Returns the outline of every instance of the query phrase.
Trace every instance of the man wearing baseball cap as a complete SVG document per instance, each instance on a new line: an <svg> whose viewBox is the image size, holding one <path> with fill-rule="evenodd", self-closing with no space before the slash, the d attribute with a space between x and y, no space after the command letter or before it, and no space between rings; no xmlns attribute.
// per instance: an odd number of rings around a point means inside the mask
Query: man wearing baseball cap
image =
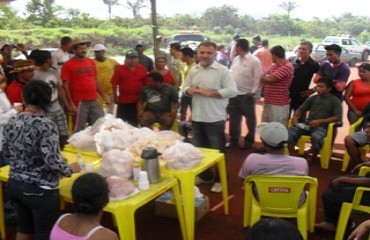
<svg viewBox="0 0 370 240"><path fill-rule="evenodd" d="M144 44L140 41L136 44L135 49L138 53L139 60L139 64L143 65L147 70L147 72L150 72L154 70L154 64L152 59L144 54L145 48Z"/></svg>
<svg viewBox="0 0 370 240"><path fill-rule="evenodd" d="M239 172L238 176L243 179L250 175L290 175L303 176L308 175L308 166L307 162L304 158L287 155L284 150L288 143L288 133L287 129L283 124L276 122L272 122L268 123L263 123L257 128L257 132L259 132L261 140L268 153L264 154L252 153L246 158Z"/></svg>
<svg viewBox="0 0 370 240"><path fill-rule="evenodd" d="M135 50L130 50L126 52L126 56L124 64L117 66L112 77L111 81L113 88L114 102L118 104L117 111L117 118L121 118L123 120L136 127L138 126L137 111L137 102L139 101L140 95L143 89L147 84L148 80L147 73L147 69L139 63L139 53Z"/></svg>
<svg viewBox="0 0 370 240"><path fill-rule="evenodd" d="M110 103L106 106L107 108L107 112L112 114L114 109L113 92L112 84L110 82L114 72L114 70L119 64L115 59L111 58L105 56L106 48L103 44L96 44L93 49L95 57L94 61L96 65L97 69L97 78L101 86L103 93L110 98ZM104 106L104 100L100 97L98 97L98 102L99 100L100 105Z"/></svg>

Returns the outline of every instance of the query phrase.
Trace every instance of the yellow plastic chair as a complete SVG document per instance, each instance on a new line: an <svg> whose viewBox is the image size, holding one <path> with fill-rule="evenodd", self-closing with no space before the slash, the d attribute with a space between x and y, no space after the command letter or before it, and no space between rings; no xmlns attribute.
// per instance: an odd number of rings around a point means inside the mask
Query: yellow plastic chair
<svg viewBox="0 0 370 240"><path fill-rule="evenodd" d="M345 172L347 169L349 164L350 158L349 154L348 153L346 149L344 154L343 161L343 162L341 171ZM364 117L360 117L356 122L351 125L350 126L349 130L348 135L354 133L356 129L357 128L362 124L363 118ZM360 147L362 161L366 159L366 154L369 150L369 145L364 145L366 146Z"/></svg>
<svg viewBox="0 0 370 240"><path fill-rule="evenodd" d="M342 205L336 231L335 240L343 240L343 239L346 229L349 217L353 210L370 213L370 206L361 205L361 200L364 193L365 192L370 192L370 188L366 187L357 187L352 203L348 203L346 202L342 203ZM370 167L362 167L359 174L360 176L364 176L368 173L370 173Z"/></svg>
<svg viewBox="0 0 370 240"><path fill-rule="evenodd" d="M330 123L328 126L327 130L327 134L325 138L324 139L324 143L322 148L320 151L320 162L321 168L326 169L330 168L329 167L330 160L332 155L332 146L333 128L335 124L336 123ZM299 153L299 154L303 155L304 153L305 147L305 143L310 141L311 139L312 138L308 135L304 135L298 140L297 145ZM289 119L289 128L291 125L291 123Z"/></svg>
<svg viewBox="0 0 370 240"><path fill-rule="evenodd" d="M318 184L317 179L307 176L285 176L277 175L273 176L261 175L252 175L245 178L244 211L243 227L253 226L262 216L285 218L297 218L298 229L305 240L307 239L307 230L313 233L316 213L317 188ZM299 207L299 202L302 192L306 190L306 199L303 205ZM258 193L258 199L254 196L253 187ZM307 184L309 187L305 188Z"/></svg>
<svg viewBox="0 0 370 240"><path fill-rule="evenodd" d="M176 117L172 124L172 125L170 130L174 132L179 133L179 122L177 117ZM157 122L153 124L153 127L155 127L159 129L161 125Z"/></svg>

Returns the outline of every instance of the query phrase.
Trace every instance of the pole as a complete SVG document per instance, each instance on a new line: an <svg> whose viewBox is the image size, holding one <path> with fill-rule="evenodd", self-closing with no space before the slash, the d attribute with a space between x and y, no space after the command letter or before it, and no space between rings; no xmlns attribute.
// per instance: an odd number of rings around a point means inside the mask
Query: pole
<svg viewBox="0 0 370 240"><path fill-rule="evenodd" d="M158 43L156 39L156 37L158 34L157 16L156 5L156 0L150 0L151 4L151 10L152 28L153 41L154 51L154 57L155 59L158 55L158 52L159 48Z"/></svg>

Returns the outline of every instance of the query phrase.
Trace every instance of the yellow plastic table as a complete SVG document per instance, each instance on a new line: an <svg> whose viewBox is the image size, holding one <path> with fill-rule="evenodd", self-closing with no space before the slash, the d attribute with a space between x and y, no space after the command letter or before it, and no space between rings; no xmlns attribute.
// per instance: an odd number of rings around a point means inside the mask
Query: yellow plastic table
<svg viewBox="0 0 370 240"><path fill-rule="evenodd" d="M0 169L0 228L1 240L6 239L5 221L3 201L3 183L4 183L8 182L9 176L9 166L5 166L1 168ZM94 166L98 166L101 162L101 156L97 155L94 156L90 155L83 155L85 163L89 164L93 164ZM77 153L70 152L66 152L62 151L61 154L67 161L69 163L75 162L77 158ZM71 178L64 178L60 180L59 187L60 187L64 185L68 185L68 182L77 177L81 174L78 173L77 174L73 174Z"/></svg>
<svg viewBox="0 0 370 240"><path fill-rule="evenodd" d="M195 177L202 172L212 166L217 164L218 169L221 183L222 185L222 194L224 206L224 212L227 216L229 212L228 195L228 190L226 169L225 158L223 153L219 152L219 150L212 149L200 148L203 153L203 158L200 163L193 168L189 170L172 170L166 169L166 175L178 178L183 199L184 214L185 218L186 234L188 240L193 240L194 238L195 226L194 217L195 198L194 193Z"/></svg>
<svg viewBox="0 0 370 240"><path fill-rule="evenodd" d="M175 197L175 201L180 223L181 230L183 239L187 239L185 233L185 226L183 209L181 206L180 193L178 184L178 180L176 178L162 177L162 181L156 184L150 184L150 188L147 190L141 191L137 194L129 198L123 200L117 201L110 201L103 211L109 212L115 217L116 223L118 228L119 234L121 240L136 240L135 223L135 211L140 207L144 205L169 190L173 190L172 191ZM72 202L71 192L72 182L67 183L69 184L63 185L60 189L60 194L63 200L70 202Z"/></svg>

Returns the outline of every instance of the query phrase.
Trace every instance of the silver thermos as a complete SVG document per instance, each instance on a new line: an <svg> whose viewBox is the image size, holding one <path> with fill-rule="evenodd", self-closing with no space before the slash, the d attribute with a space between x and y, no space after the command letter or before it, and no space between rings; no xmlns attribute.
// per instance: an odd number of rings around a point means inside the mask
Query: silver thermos
<svg viewBox="0 0 370 240"><path fill-rule="evenodd" d="M161 179L160 174L160 169L158 155L157 149L154 147L148 147L144 148L141 154L141 158L144 160L142 162L143 166L143 170L147 172L149 181L151 184L160 182Z"/></svg>

